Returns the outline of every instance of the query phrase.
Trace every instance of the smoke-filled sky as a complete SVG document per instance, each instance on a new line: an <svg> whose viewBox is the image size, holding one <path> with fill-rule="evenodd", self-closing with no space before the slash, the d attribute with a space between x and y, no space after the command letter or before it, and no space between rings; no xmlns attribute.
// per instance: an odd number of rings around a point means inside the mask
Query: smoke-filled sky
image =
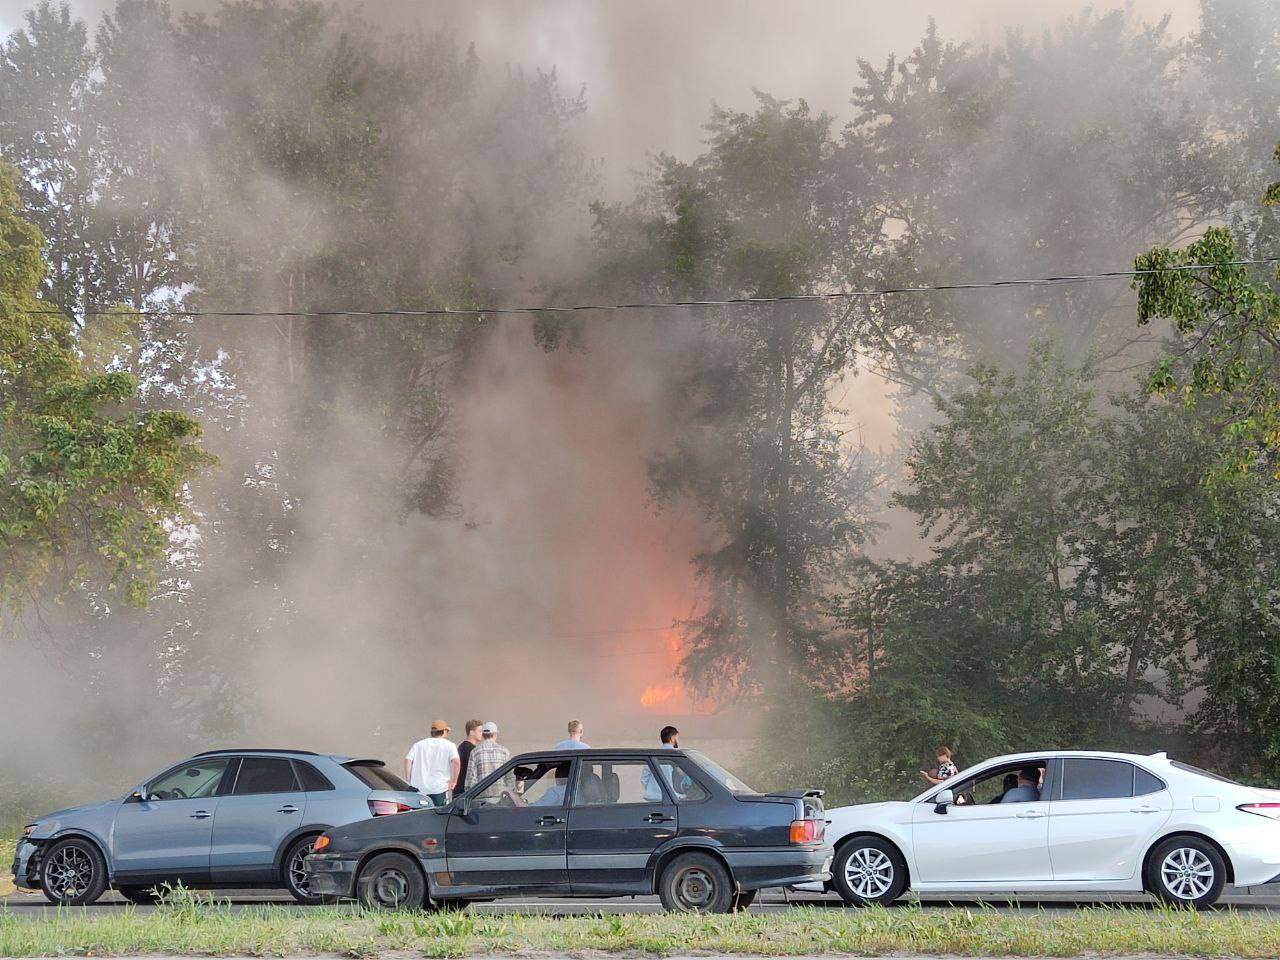
<svg viewBox="0 0 1280 960"><path fill-rule="evenodd" d="M1035 32L1065 16L1123 5L1072 0L899 0L893 4L875 0L625 0L345 0L338 5L360 11L365 20L396 32L416 23L429 30L447 26L462 40L473 40L482 59L557 71L566 89L586 89L589 151L603 161L604 186L612 196L625 192L652 152L687 155L699 145L711 101L733 108L751 109L753 87L783 98L806 98L815 108L843 116L860 57L877 64L891 53L906 55L923 33L929 17L935 18L943 37L997 42L1009 28ZM1155 20L1169 13L1175 33L1187 33L1197 24L1197 0L1132 0L1127 4L1140 16ZM28 0L0 0L0 36L19 25ZM71 0L71 10L93 22L108 3L101 0ZM172 0L174 9L207 9L212 0Z"/></svg>
<svg viewBox="0 0 1280 960"><path fill-rule="evenodd" d="M505 326L488 343L458 404L460 485L466 522L445 526L418 519L386 525L385 550L375 570L346 553L343 539L313 535L314 550L285 578L290 598L307 612L283 630L268 615L250 673L267 679L260 712L261 741L334 749L399 749L382 742L385 701L396 745L412 724L444 713L459 731L465 717L497 718L518 746L550 741L570 715L585 715L589 730L619 730L618 717L643 730L690 706L670 684L675 658L663 629L691 612L696 589L688 557L702 545L697 519L673 510L658 514L648 497L646 459L661 449L675 414L662 406L671 345L609 326L591 333L588 354L542 352L529 340L527 327ZM880 65L889 54L908 55L934 15L943 38L997 42L1009 27L1032 33L1092 5L1074 0L1032 3L1021 0L854 2L835 0L626 0L351 0L344 4L387 32L448 27L463 42L474 40L481 62L557 70L564 91L585 91L584 148L599 164L601 190L614 200L629 197L647 156L665 152L687 159L697 154L711 103L750 110L755 88L845 117L859 57ZM302 453L313 519L336 531L358 488L349 459L319 450ZM873 447L885 448L899 427L883 382L861 375L840 386L847 427ZM399 451L374 448L378 411L355 409L351 422L327 437L331 449L394 462ZM347 695L322 731L294 697L275 694L319 685L342 676ZM1175 35L1196 28L1195 0L1134 0L1134 11L1153 20L1171 11ZM210 632L260 601L247 589L216 599ZM0 36L17 27L30 0L0 0ZM80 0L70 7L93 24L107 2ZM259 396L263 430L276 423L272 398ZM50 740L69 740L82 716L49 731ZM471 158L470 165L503 173L501 159ZM173 0L175 9L207 9L211 0ZM27 670L58 669L28 650ZM245 233L263 237L256 206ZM228 472L212 482L235 487L242 479ZM97 723L111 710L88 703ZM263 433L263 450L286 441ZM19 747L0 742L0 761ZM129 687L130 701L147 696ZM278 222L295 225L283 209Z"/></svg>

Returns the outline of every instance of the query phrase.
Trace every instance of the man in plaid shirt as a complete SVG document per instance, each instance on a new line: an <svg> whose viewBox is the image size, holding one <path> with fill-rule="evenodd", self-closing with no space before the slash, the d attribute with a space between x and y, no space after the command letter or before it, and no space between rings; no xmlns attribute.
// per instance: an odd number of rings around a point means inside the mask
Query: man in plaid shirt
<svg viewBox="0 0 1280 960"><path fill-rule="evenodd" d="M482 740L471 753L468 765L467 784L477 784L508 762L511 755L509 750L497 742L498 726L494 721L485 722L481 729ZM509 773L489 785L474 798L482 803L492 803L498 801L504 789L514 795L516 788L514 776Z"/></svg>

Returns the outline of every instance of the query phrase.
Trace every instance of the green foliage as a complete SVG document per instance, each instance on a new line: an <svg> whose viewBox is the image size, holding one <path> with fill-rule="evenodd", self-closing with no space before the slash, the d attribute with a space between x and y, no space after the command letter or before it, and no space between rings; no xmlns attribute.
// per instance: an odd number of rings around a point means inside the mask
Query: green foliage
<svg viewBox="0 0 1280 960"><path fill-rule="evenodd" d="M1221 453L1206 479L1220 481L1227 475L1261 468L1280 480L1280 286L1280 272L1272 268L1270 281L1256 269L1233 261L1247 258L1238 239L1228 227L1208 227L1203 236L1180 250L1157 247L1137 257L1135 267L1145 273L1136 278L1139 325L1158 319L1169 321L1182 348L1163 357L1150 374L1150 389L1161 394L1180 394L1187 407L1208 406L1221 436ZM1269 204L1280 202L1279 186L1273 183L1264 200ZM1203 265L1203 269L1184 269L1189 265ZM1280 146L1275 157L1280 163Z"/></svg>
<svg viewBox="0 0 1280 960"><path fill-rule="evenodd" d="M146 604L168 541L166 524L186 514L184 486L209 458L196 443L201 427L192 417L174 411L137 409L137 381L129 373L105 371L99 366L76 351L70 322L36 297L45 273L40 232L23 219L14 170L0 165L0 603L12 610L34 599L97 584L136 605Z"/></svg>

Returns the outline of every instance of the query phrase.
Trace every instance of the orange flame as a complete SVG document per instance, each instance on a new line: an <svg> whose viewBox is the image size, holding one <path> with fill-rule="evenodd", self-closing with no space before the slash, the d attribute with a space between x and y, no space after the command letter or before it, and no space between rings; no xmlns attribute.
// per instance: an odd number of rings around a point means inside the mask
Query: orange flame
<svg viewBox="0 0 1280 960"><path fill-rule="evenodd" d="M640 696L639 701L641 705L648 709L656 709L670 704L678 698L683 691L677 685L668 685L664 686L652 686L646 687Z"/></svg>

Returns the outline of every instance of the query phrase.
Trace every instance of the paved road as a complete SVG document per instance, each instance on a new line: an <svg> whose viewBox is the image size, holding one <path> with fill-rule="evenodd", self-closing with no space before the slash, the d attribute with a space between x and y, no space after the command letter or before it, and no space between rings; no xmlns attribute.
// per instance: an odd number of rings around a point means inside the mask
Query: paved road
<svg viewBox="0 0 1280 960"><path fill-rule="evenodd" d="M1045 911L1056 912L1073 910L1085 905L1093 906L1123 904L1151 908L1155 900L1146 897L1122 895L1081 899L1058 895L1034 895L1016 898L995 897L982 900L962 894L949 897L932 897L918 901L901 901L903 905L915 902L930 910L965 908L992 909L1011 914ZM662 909L656 897L612 899L521 899L474 905L470 910L498 914L517 913L558 915L656 913ZM310 909L275 891L228 891L220 895L230 899L234 911L252 910L267 904L302 911ZM750 909L754 913L779 912L798 904L828 909L839 909L843 906L838 899L793 894L789 903L779 892L769 891ZM0 898L0 910L15 916L33 919L55 915L57 910L38 894L20 893ZM1242 911L1280 913L1280 892L1263 894L1225 896L1220 903ZM113 893L109 893L96 903L80 909L92 915L110 915L129 906ZM140 906L137 910L148 911L154 907Z"/></svg>

